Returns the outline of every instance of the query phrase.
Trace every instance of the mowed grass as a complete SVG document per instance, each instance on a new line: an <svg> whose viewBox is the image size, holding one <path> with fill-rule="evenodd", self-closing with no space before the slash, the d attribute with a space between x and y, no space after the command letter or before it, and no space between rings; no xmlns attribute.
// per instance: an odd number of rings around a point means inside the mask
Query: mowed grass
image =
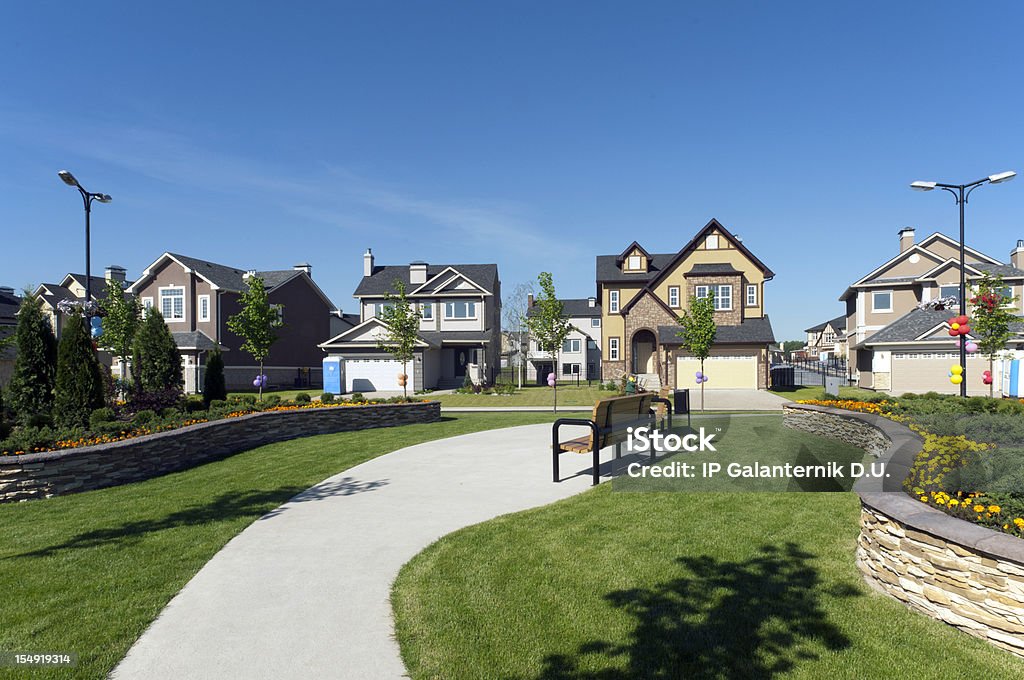
<svg viewBox="0 0 1024 680"><path fill-rule="evenodd" d="M45 500L0 506L0 593L0 651L77 652L80 660L77 669L34 670L31 677L67 677L100 678L112 669L171 598L229 540L257 518L317 482L371 458L408 445L488 429L549 421L554 414L507 413L499 414L464 414L434 423L312 437L265 446L183 472L135 484Z"/></svg>
<svg viewBox="0 0 1024 680"><path fill-rule="evenodd" d="M391 593L402 655L412 678L467 678L624 680L628 678L857 678L1024 678L1024 661L869 590L854 565L859 500L852 493L764 494L619 493L604 485L550 506L503 517L456 532L432 545L403 568Z"/></svg>
<svg viewBox="0 0 1024 680"><path fill-rule="evenodd" d="M791 400L821 399L825 399L824 386L798 386L791 388L784 388L769 390L773 393ZM862 399L869 397L878 397L880 393L870 390L854 387L844 386L840 388L839 398L844 399L851 399L855 400ZM834 398L830 396L829 399Z"/></svg>
<svg viewBox="0 0 1024 680"><path fill-rule="evenodd" d="M555 397L553 388L542 386L525 386L511 395L475 394L434 394L430 393L416 396L423 399L438 400L443 406L454 407L553 406ZM593 407L594 403L601 399L616 396L616 392L599 389L599 383L595 380L589 388L585 383L578 387L574 385L560 385L557 389L558 406L580 406Z"/></svg>

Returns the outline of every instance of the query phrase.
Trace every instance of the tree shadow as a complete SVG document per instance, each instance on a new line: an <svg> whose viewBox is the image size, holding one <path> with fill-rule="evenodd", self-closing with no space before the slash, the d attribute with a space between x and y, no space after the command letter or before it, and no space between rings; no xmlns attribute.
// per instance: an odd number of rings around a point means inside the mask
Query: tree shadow
<svg viewBox="0 0 1024 680"><path fill-rule="evenodd" d="M123 548L140 542L153 533L174 528L215 523L243 518L262 519L279 515L286 509L281 505L287 502L302 502L323 499L334 496L346 496L374 490L388 484L387 480L362 482L347 477L310 488L295 486L284 486L267 490L226 492L205 503L193 505L159 517L124 522L118 525L85 531L60 543L31 551L7 556L2 559L13 559L50 556L61 551L95 547L104 544L115 544Z"/></svg>
<svg viewBox="0 0 1024 680"><path fill-rule="evenodd" d="M687 575L647 588L611 592L604 599L635 618L635 626L625 642L596 640L581 645L575 653L547 656L539 680L622 680L637 678L678 678L716 680L739 678L769 678L820 657L821 652L847 649L852 642L829 620L820 602L822 588L818 572L809 564L813 556L790 542L783 547L762 546L756 556L741 562L724 561L712 556L678 558L676 562L686 570ZM833 597L855 597L861 592L850 586L828 590Z"/></svg>

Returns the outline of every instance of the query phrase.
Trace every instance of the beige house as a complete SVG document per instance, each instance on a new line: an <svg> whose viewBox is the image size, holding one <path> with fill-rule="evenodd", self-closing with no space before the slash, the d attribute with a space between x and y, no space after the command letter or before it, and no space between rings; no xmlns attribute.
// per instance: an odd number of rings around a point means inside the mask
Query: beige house
<svg viewBox="0 0 1024 680"><path fill-rule="evenodd" d="M714 218L676 253L651 254L635 241L617 255L598 256L596 266L597 293L602 312L602 373L604 380L616 380L625 373L636 374L647 389L693 387L699 362L680 347L678 316L689 304L691 297L713 297L718 330L714 348L704 368L710 379L705 388L766 388L768 379L768 347L776 341L765 308L765 283L775 276L739 239Z"/></svg>
<svg viewBox="0 0 1024 680"><path fill-rule="evenodd" d="M811 327L805 330L806 340L804 350L808 358L829 358L844 357L846 352L845 344L846 324L846 316L843 315Z"/></svg>
<svg viewBox="0 0 1024 680"><path fill-rule="evenodd" d="M935 233L915 243L913 227L899 230L899 253L851 285L839 299L847 305L846 326L851 366L855 368L860 386L894 394L931 391L953 393L960 389L949 382L947 373L952 365L959 363L958 342L948 335L947 320L959 312L959 241L940 233ZM968 288L986 272L1002 275L1010 292L1016 299L1014 312L1019 316L1024 310L1024 241L1018 241L1007 263L965 246L965 272ZM989 362L977 354L968 356L968 394L989 394L979 377ZM941 298L948 301L949 309L920 309L921 303L933 302ZM1008 344L1008 350L1024 349L1024 335Z"/></svg>

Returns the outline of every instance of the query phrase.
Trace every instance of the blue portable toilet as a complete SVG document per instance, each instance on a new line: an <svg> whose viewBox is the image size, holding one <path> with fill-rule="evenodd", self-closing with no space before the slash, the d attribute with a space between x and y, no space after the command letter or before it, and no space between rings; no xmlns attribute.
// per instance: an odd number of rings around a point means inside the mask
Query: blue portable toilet
<svg viewBox="0 0 1024 680"><path fill-rule="evenodd" d="M1024 396L1024 371L1020 370L1021 360L1002 360L1002 378L1001 385L1003 396L1007 396L1019 398Z"/></svg>
<svg viewBox="0 0 1024 680"><path fill-rule="evenodd" d="M338 395L343 394L345 381L344 376L344 359L339 356L329 356L323 359L323 386L324 392Z"/></svg>

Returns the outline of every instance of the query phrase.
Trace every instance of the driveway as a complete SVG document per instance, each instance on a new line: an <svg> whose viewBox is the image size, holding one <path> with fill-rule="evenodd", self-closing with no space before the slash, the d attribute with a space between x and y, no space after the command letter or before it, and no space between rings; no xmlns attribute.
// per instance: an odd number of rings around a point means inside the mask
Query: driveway
<svg viewBox="0 0 1024 680"><path fill-rule="evenodd" d="M707 410L767 411L780 411L784 405L792 401L767 391L750 389L705 389L704 396L706 402L703 408ZM701 410L701 394L699 388L690 388L691 410L696 411Z"/></svg>

